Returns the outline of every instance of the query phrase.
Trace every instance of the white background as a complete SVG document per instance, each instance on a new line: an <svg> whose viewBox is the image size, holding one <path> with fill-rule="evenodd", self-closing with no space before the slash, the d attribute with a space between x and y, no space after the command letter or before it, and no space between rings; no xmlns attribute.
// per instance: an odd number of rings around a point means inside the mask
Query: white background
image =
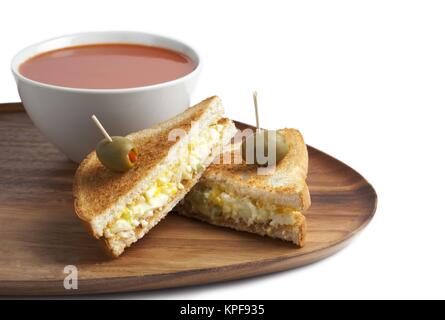
<svg viewBox="0 0 445 320"><path fill-rule="evenodd" d="M266 128L295 127L302 131L307 142L346 162L365 176L375 187L379 196L379 205L375 218L365 231L348 247L337 255L308 267L252 279L193 288L111 296L139 298L281 298L288 299L323 298L445 298L444 176L445 38L445 3L440 1L204 1L20 1L16 0L0 3L0 102L19 101L9 65L11 57L25 45L63 34L96 30L137 30L173 36L196 46L204 56L205 64L193 101L197 101L214 94L222 96L229 117L249 123L254 123L251 92L258 89L262 124Z"/></svg>

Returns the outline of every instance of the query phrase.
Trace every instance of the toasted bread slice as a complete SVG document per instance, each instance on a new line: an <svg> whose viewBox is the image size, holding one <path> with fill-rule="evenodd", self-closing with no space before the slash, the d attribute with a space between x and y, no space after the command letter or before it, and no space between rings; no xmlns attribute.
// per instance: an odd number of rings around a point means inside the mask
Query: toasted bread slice
<svg viewBox="0 0 445 320"><path fill-rule="evenodd" d="M241 159L240 149L236 148L232 151L230 156L224 155L220 155L220 161L215 160L213 164L207 169L199 183L210 187L217 186L222 189L233 193L240 197L260 198L265 202L279 206L291 207L298 211L304 211L308 209L311 203L309 191L306 182L308 170L308 152L303 138L300 132L294 129L283 129L278 132L283 135L289 147L289 151L285 157L278 163L273 174L262 175L258 174L258 166L247 164ZM225 163L228 159L232 159L231 163Z"/></svg>
<svg viewBox="0 0 445 320"><path fill-rule="evenodd" d="M241 160L239 148L235 148L228 154L221 155L219 163L212 164L206 171L199 182L185 198L182 204L177 207L177 211L181 214L208 222L216 225L229 227L237 230L246 231L294 242L301 247L304 243L306 224L303 212L309 208L311 203L310 195L306 180L308 169L308 152L302 136L299 131L292 129L278 130L284 136L289 148L287 155L278 163L274 172L268 175L259 175L257 166L247 164ZM227 159L232 159L231 163L227 163Z"/></svg>
<svg viewBox="0 0 445 320"><path fill-rule="evenodd" d="M229 119L221 119L224 111L220 99L216 97L211 97L173 118L154 127L131 134L127 137L133 141L139 153L136 166L126 173L115 173L104 167L99 161L94 151L81 163L75 175L73 191L75 211L94 237L102 239L112 256L117 257L129 246L141 238L153 227L177 204L199 179L205 168L214 160L215 154L209 151L228 143L236 132L234 124Z"/></svg>
<svg viewBox="0 0 445 320"><path fill-rule="evenodd" d="M269 222L255 223L250 224L242 220L229 217L215 216L209 216L207 209L205 212L198 210L192 205L190 201L185 201L175 208L175 211L182 215L218 226L231 228L238 231L242 231L292 242L299 247L304 246L306 234L306 221L305 216L301 213L296 211L292 214L295 216L294 223L286 225L271 225Z"/></svg>

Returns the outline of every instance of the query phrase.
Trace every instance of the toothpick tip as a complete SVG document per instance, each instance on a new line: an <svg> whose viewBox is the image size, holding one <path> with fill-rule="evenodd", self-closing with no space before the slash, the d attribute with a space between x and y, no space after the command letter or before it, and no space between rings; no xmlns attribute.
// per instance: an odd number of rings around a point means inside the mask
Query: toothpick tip
<svg viewBox="0 0 445 320"><path fill-rule="evenodd" d="M253 97L255 110L256 123L257 131L261 131L260 130L259 115L257 99L257 92L256 89L253 93Z"/></svg>
<svg viewBox="0 0 445 320"><path fill-rule="evenodd" d="M102 133L107 140L111 142L112 142L112 138L111 137L107 132L95 115L93 114L91 117L93 121Z"/></svg>

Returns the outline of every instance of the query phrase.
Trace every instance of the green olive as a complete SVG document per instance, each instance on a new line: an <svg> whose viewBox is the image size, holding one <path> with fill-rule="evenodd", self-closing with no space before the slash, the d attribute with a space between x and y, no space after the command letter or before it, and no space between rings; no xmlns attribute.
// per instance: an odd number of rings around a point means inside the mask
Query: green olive
<svg viewBox="0 0 445 320"><path fill-rule="evenodd" d="M137 159L138 154L133 142L129 139L124 137L118 136L113 136L111 141L104 139L99 142L96 147L96 153L98 158L103 165L109 169L113 171L120 172L124 172L130 170L134 165Z"/></svg>
<svg viewBox="0 0 445 320"><path fill-rule="evenodd" d="M267 130L262 129L244 139L241 146L241 153L244 160L248 163L253 163L260 166L264 166L276 164L284 158L290 149L287 144L284 136L277 131ZM261 145L263 149L259 151L259 156L257 153L257 144L259 148ZM275 150L275 158L273 153ZM261 154L262 150L263 155Z"/></svg>

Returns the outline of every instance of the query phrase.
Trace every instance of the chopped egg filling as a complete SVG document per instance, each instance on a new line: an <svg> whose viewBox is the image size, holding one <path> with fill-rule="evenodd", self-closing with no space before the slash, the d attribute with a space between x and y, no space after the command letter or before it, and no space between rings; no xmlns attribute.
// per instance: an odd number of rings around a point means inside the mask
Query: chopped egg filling
<svg viewBox="0 0 445 320"><path fill-rule="evenodd" d="M184 188L183 182L190 180L195 176L195 174L204 170L204 163L212 152L213 148L221 142L224 126L216 124L201 132L190 132L190 136L189 143L178 149L177 161L163 169L161 174L157 176L156 180L148 184L145 190L130 203L126 205L125 209L104 229L104 237L110 241L124 241L127 246L136 241L144 235L146 230L156 217L156 213L161 210L170 202L177 192Z"/></svg>
<svg viewBox="0 0 445 320"><path fill-rule="evenodd" d="M259 201L256 201L247 197L239 197L221 190L201 187L195 189L187 195L186 200L192 205L192 209L208 217L213 220L224 219L232 219L238 223L243 222L249 226L253 224L269 224L270 226L285 225L292 225L296 223L296 218L299 213L292 208L276 206L272 204L264 204Z"/></svg>

